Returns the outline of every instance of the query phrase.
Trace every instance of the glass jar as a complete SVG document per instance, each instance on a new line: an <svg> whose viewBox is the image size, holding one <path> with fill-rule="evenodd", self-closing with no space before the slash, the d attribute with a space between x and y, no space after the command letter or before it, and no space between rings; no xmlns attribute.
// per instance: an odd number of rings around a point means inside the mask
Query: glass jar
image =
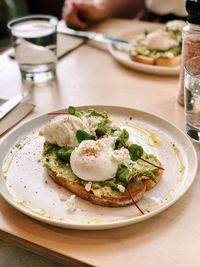
<svg viewBox="0 0 200 267"><path fill-rule="evenodd" d="M184 104L184 65L185 61L191 58L198 56L200 56L200 0L187 0L186 3L186 9L188 13L187 20L187 25L183 28L182 41L182 51L181 66L179 84L179 88L177 98L179 104L183 106Z"/></svg>

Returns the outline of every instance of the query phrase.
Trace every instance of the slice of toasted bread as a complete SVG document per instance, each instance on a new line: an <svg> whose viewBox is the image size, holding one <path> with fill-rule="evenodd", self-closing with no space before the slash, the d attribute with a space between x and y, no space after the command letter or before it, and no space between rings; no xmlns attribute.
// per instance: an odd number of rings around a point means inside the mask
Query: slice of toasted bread
<svg viewBox="0 0 200 267"><path fill-rule="evenodd" d="M144 180L144 182L146 186L146 191L151 190L160 180L163 173L163 171L164 170L160 169L156 176L156 182L154 182L154 181L150 179Z"/></svg>
<svg viewBox="0 0 200 267"><path fill-rule="evenodd" d="M110 196L102 196L100 197L96 196L91 192L87 192L84 186L76 182L69 179L71 177L67 177L59 176L57 172L50 169L48 169L48 173L54 181L58 184L62 186L81 198L85 200L89 201L94 204L107 207L121 207L133 204L133 202L128 192L123 193L119 193L109 197ZM135 202L138 202L143 196L146 190L146 184L141 181L136 184L132 184L131 187L130 191L133 198Z"/></svg>
<svg viewBox="0 0 200 267"><path fill-rule="evenodd" d="M180 63L180 56L175 56L177 57L169 58L159 58L155 60L155 65L161 66L174 67L179 65Z"/></svg>
<svg viewBox="0 0 200 267"><path fill-rule="evenodd" d="M151 57L140 55L132 55L130 54L132 60L137 62L149 65L154 65L155 63L155 59Z"/></svg>
<svg viewBox="0 0 200 267"><path fill-rule="evenodd" d="M159 58L155 59L151 57L147 56L139 55L132 55L130 54L132 60L137 62L149 65L155 65L160 66L173 67L178 66L180 63L180 56L178 56L171 58Z"/></svg>
<svg viewBox="0 0 200 267"><path fill-rule="evenodd" d="M150 190L156 183L152 182L152 180L141 180L135 183L135 182L130 184L129 191L126 189L124 193L119 191L115 191L113 195L107 195L103 193L101 196L98 196L93 193L92 190L88 192L83 184L82 184L80 179L74 175L72 171L70 166L60 162L52 152L48 152L48 144L49 143L45 142L44 146L43 161L45 167L47 167L49 176L58 184L62 186L83 199L89 201L94 204L109 207L121 207L133 204L133 200L136 202L140 201L144 194L147 189ZM159 181L161 177L163 170L159 170L157 177L157 181Z"/></svg>

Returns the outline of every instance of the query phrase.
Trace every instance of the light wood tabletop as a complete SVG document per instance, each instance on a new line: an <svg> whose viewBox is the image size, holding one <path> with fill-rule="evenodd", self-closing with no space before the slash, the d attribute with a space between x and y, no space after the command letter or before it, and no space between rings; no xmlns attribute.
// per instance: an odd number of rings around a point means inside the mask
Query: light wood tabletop
<svg viewBox="0 0 200 267"><path fill-rule="evenodd" d="M37 253L58 261L74 266L124 267L141 266L153 267L158 266L200 266L200 253L200 171L198 171L197 177L189 190L172 206L155 217L139 223L117 229L96 231L87 231L64 229L44 224L28 217L11 207L4 199L0 197L0 237L11 241ZM159 116L171 122L184 131L184 109L176 102L176 97L178 85L178 77L158 76L135 71L122 65L112 58L105 48L88 43L83 45L59 60L57 68L57 81L51 81L45 84L29 85L22 85L18 68L16 62L8 57L7 52L0 56L0 98L9 98L21 91L24 86L32 87L29 101L35 105L33 112L24 119L21 123L25 122L47 112L64 108L70 105L76 106L87 105L108 105L126 107L142 110ZM97 31L116 36L136 28L144 27L144 24L127 20L113 20L103 22L93 28ZM200 162L200 148L199 144L194 145Z"/></svg>

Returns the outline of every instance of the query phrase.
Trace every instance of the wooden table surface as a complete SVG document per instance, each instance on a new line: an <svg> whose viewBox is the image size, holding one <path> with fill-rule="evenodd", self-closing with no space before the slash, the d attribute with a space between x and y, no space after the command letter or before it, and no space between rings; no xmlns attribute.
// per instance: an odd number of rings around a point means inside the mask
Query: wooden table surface
<svg viewBox="0 0 200 267"><path fill-rule="evenodd" d="M71 266L99 266L103 267L162 266L200 266L200 170L192 186L181 199L168 209L156 216L143 222L118 229L99 231L86 231L62 229L41 223L20 213L0 198L0 237L7 239L24 247L62 262L67 263ZM158 115L184 129L184 112L182 107L177 104L176 97L178 85L178 77L166 77L147 74L129 69L116 62L105 49L89 44L85 44L80 47L60 60L57 69L57 82L53 81L43 84L32 86L30 102L34 103L36 106L33 112L23 120L23 123L41 114L58 109L65 108L69 105L106 105L123 106L138 109ZM20 76L16 63L5 54L0 57L0 98L9 98L20 92L25 85L21 85ZM142 24L126 20L108 20L96 26L95 30L115 36L143 26ZM194 144L200 161L200 145Z"/></svg>

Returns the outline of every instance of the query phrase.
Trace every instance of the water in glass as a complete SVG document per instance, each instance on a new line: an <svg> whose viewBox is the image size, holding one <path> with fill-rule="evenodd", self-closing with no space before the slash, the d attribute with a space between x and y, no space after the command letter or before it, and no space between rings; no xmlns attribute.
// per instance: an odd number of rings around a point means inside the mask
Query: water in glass
<svg viewBox="0 0 200 267"><path fill-rule="evenodd" d="M19 65L23 79L33 81L44 81L52 78L52 76L55 76L56 66L56 31L55 27L53 28L51 24L47 21L39 20L31 20L22 22L17 24L13 26L12 31L14 45L15 47L16 59Z"/></svg>
<svg viewBox="0 0 200 267"><path fill-rule="evenodd" d="M186 123L186 130L189 136L195 140L200 142L200 75L195 76L190 76L190 75L186 73L185 76L185 103Z"/></svg>

